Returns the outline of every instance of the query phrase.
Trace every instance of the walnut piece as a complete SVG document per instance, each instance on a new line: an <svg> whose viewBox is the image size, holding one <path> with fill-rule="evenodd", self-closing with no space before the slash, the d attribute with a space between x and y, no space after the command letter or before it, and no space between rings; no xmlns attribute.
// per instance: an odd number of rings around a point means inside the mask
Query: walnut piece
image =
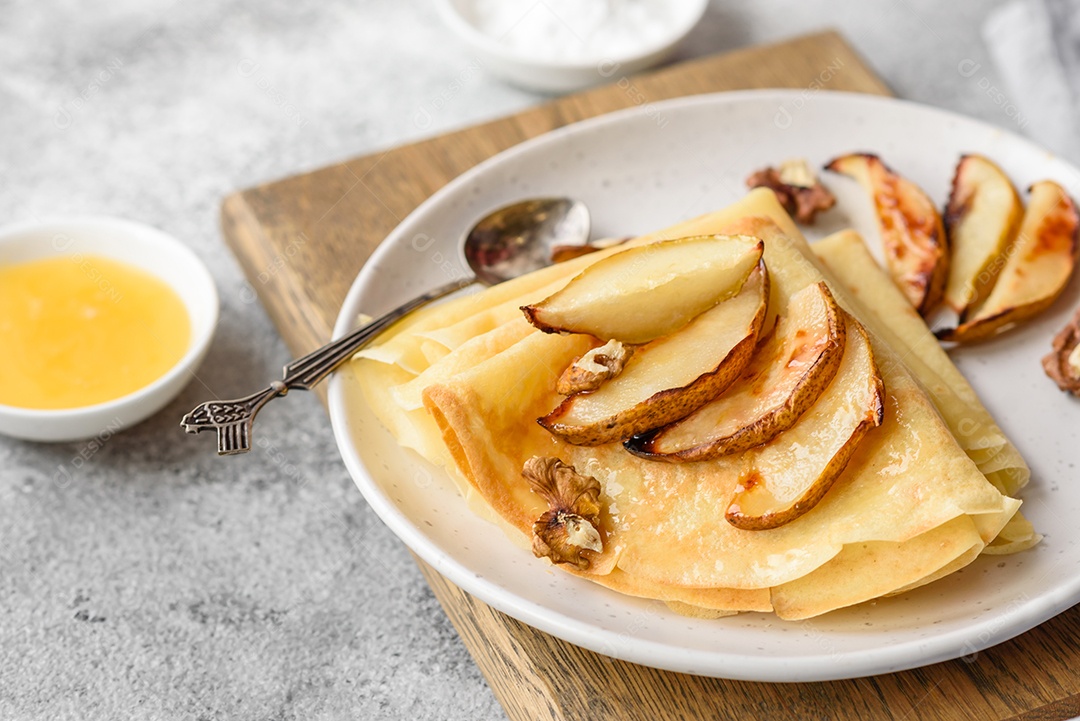
<svg viewBox="0 0 1080 721"><path fill-rule="evenodd" d="M599 502L600 484L595 478L577 473L574 468L553 457L532 457L525 463L522 474L528 481L533 491L545 499L549 505L549 510L542 514L533 525L533 554L539 558L547 557L555 564L569 564L583 571L591 567L593 557L603 551L603 543L599 530L600 507Z"/></svg>
<svg viewBox="0 0 1080 721"><path fill-rule="evenodd" d="M596 390L607 380L620 374L633 352L633 348L613 339L604 345L593 349L573 361L564 371L556 383L556 392L562 395L569 395L581 392L590 392Z"/></svg>
<svg viewBox="0 0 1080 721"><path fill-rule="evenodd" d="M631 236L626 237L601 239L580 245L554 245L551 250L551 259L554 264L560 263L595 252L620 245L631 239Z"/></svg>
<svg viewBox="0 0 1080 721"><path fill-rule="evenodd" d="M805 160L798 159L784 161L779 168L768 167L751 174L746 182L748 188L767 187L773 191L787 212L792 215L797 222L812 225L818 212L830 209L837 201L830 191L823 186L811 170Z"/></svg>
<svg viewBox="0 0 1080 721"><path fill-rule="evenodd" d="M1072 319L1054 338L1052 344L1053 351L1042 359L1042 363L1046 374L1064 391L1069 392L1076 396L1080 397L1080 309Z"/></svg>

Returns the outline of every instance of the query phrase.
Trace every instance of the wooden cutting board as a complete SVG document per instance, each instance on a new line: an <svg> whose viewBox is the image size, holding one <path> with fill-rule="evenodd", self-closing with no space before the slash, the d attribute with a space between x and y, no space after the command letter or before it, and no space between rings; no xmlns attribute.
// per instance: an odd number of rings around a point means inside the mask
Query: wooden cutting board
<svg viewBox="0 0 1080 721"><path fill-rule="evenodd" d="M736 89L778 87L890 93L837 33L825 32L770 46L752 48L683 63L562 98L508 117L240 192L225 199L222 211L223 234L294 355L301 355L326 342L348 287L375 247L413 209L452 178L485 159L524 140L569 123L619 109L674 97ZM555 720L767 718L772 719L1010 719L1030 721L1068 718L1080 713L1080 649L1071 641L1080 637L1080 610L1074 609L1020 637L964 659L897 674L829 683L769 684L708 679L655 670L605 658L535 630L496 611L458 589L417 558L422 572L506 711L513 721Z"/></svg>

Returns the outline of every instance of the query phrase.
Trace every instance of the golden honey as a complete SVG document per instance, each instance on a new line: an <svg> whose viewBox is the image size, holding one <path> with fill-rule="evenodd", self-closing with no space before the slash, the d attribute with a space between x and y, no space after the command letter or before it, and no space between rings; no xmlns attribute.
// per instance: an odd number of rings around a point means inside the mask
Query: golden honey
<svg viewBox="0 0 1080 721"><path fill-rule="evenodd" d="M135 266L105 257L77 254L0 266L0 404L33 409L66 409L92 405L120 398L153 382L177 363L190 347L191 325L187 310L178 294L161 279Z"/></svg>

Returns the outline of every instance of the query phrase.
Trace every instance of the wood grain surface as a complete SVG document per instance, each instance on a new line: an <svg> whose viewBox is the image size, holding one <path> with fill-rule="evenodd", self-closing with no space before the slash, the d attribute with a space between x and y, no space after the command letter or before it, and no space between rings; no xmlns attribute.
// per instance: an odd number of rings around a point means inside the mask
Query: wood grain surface
<svg viewBox="0 0 1080 721"><path fill-rule="evenodd" d="M226 240L239 259L250 283L296 356L327 342L341 302L356 274L377 245L415 207L455 176L503 149L557 127L614 110L673 97L728 90L769 87L818 88L888 94L888 89L836 33L826 32L770 46L752 48L683 63L559 99L508 117L240 192L224 200L221 220ZM455 587L418 559L422 572L510 718L515 721L607 719L975 719L1048 721L1080 715L1080 610L1075 608L1032 631L968 658L901 673L847 681L795 684L752 683L692 677L611 660L530 628L494 610Z"/></svg>

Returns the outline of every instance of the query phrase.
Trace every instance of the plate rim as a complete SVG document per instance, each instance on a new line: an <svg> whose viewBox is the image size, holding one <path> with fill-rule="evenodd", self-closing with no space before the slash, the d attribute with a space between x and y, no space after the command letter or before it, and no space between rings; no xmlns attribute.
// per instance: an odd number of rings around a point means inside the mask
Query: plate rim
<svg viewBox="0 0 1080 721"><path fill-rule="evenodd" d="M1019 635L1056 616L1080 600L1080 578L1010 607L1008 623L993 617L936 635L873 649L801 655L796 659L736 655L726 651L700 651L626 636L570 617L524 598L465 568L431 539L381 491L357 452L349 427L342 375L332 375L328 389L328 403L335 440L352 479L372 509L402 542L448 580L486 604L530 626L562 640L617 659L664 670L716 678L763 682L807 682L851 679L911 669L974 654ZM626 121L641 115L697 105L718 105L774 99L780 104L797 99L803 102L852 102L894 107L898 105L949 121L962 121L1005 136L1034 153L1044 154L1080 177L1080 170L1031 140L989 122L906 99L855 92L816 90L809 99L803 89L753 89L685 96L627 108L565 125L507 148L460 174L423 201L394 228L366 261L350 287L334 324L333 337L337 338L353 327L361 294L388 253L428 211L502 162L568 135Z"/></svg>

